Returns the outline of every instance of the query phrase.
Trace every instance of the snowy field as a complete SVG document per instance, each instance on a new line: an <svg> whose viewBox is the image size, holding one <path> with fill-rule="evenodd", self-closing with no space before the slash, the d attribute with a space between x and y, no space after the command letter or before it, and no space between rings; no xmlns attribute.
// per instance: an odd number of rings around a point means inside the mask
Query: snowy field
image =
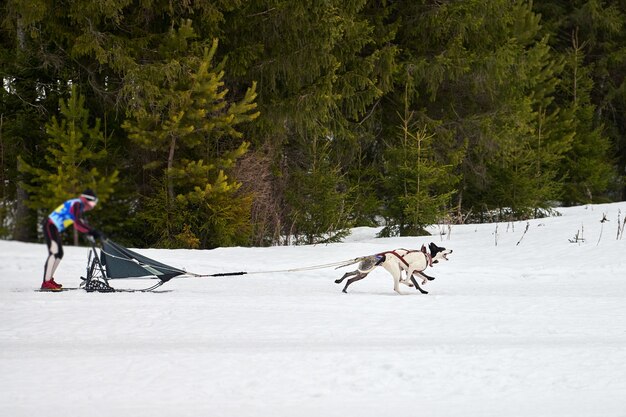
<svg viewBox="0 0 626 417"><path fill-rule="evenodd" d="M231 248L206 251L137 250L143 254L170 265L201 273L244 271L257 272L325 264L401 247L416 248L430 241L454 250L449 261L426 271L437 279L425 285L428 296L404 286L405 296L394 294L391 277L381 268L350 287L347 295L332 281L351 269L259 274L235 277L175 279L161 288L168 292L99 294L82 292L42 293L32 291L40 285L46 252L45 245L0 241L0 417L129 416L285 417L484 416L626 416L626 238L616 240L618 215L626 216L626 202L558 210L562 216L530 221L528 232L523 236L526 223L454 226L450 235L440 236L435 226L431 237L376 239L374 229L358 229L342 244L295 247ZM87 249L66 247L66 255L55 277L66 286L77 287L86 264ZM152 282L115 280L113 287L147 286ZM578 231L586 241L570 243ZM600 223L604 213L609 221Z"/></svg>

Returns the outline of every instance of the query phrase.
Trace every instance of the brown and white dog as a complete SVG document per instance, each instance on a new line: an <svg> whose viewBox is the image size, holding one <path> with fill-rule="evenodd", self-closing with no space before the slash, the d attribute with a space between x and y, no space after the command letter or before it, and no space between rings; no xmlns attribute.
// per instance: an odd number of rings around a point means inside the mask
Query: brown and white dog
<svg viewBox="0 0 626 417"><path fill-rule="evenodd" d="M394 291L400 294L404 294L400 291L399 284L401 283L408 286L414 286L423 294L429 293L421 288L415 278L416 275L422 277L422 285L435 278L427 275L423 272L428 266L432 266L442 260L448 261L447 255L451 254L453 251L436 245L431 242L428 247L429 252L424 245L420 250L397 249L361 258L358 268L354 271L345 274L334 282L338 284L350 276L342 291L345 293L349 285L364 278L373 270L380 265L392 275L394 282ZM406 278L402 278L402 272L406 273Z"/></svg>

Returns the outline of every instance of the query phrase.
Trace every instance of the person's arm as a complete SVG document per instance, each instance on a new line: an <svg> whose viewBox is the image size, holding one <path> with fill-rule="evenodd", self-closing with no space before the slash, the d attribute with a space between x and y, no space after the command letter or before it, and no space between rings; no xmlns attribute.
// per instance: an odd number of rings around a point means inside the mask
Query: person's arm
<svg viewBox="0 0 626 417"><path fill-rule="evenodd" d="M77 201L71 206L70 210L74 218L74 226L77 231L81 233L92 233L94 229L88 225L86 221L83 217L83 212L82 208L81 203Z"/></svg>

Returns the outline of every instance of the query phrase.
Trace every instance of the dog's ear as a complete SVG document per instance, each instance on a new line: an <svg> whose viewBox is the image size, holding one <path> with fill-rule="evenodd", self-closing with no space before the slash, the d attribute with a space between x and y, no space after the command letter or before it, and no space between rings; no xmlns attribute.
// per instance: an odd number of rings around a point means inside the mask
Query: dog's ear
<svg viewBox="0 0 626 417"><path fill-rule="evenodd" d="M432 256L435 256L438 251L439 251L437 245L432 242L429 244L429 248Z"/></svg>
<svg viewBox="0 0 626 417"><path fill-rule="evenodd" d="M437 245L432 242L429 245L430 253L431 251L431 256L435 257L437 254L438 253L446 250L446 249L442 247L438 247Z"/></svg>

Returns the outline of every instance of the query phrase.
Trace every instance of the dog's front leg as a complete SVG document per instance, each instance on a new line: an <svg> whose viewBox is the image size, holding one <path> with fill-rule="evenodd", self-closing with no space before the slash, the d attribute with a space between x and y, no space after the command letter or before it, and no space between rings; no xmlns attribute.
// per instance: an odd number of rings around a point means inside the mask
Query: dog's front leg
<svg viewBox="0 0 626 417"><path fill-rule="evenodd" d="M430 276L426 274L422 271L416 271L417 273L423 277L423 278L428 280L431 281L435 279L435 277ZM425 281L424 282L425 284Z"/></svg>
<svg viewBox="0 0 626 417"><path fill-rule="evenodd" d="M415 286L417 290L418 290L423 294L428 294L428 291L423 290L419 285L417 281L415 279L413 275L412 274L410 278L411 280ZM417 272L418 274L420 273L418 272Z"/></svg>

